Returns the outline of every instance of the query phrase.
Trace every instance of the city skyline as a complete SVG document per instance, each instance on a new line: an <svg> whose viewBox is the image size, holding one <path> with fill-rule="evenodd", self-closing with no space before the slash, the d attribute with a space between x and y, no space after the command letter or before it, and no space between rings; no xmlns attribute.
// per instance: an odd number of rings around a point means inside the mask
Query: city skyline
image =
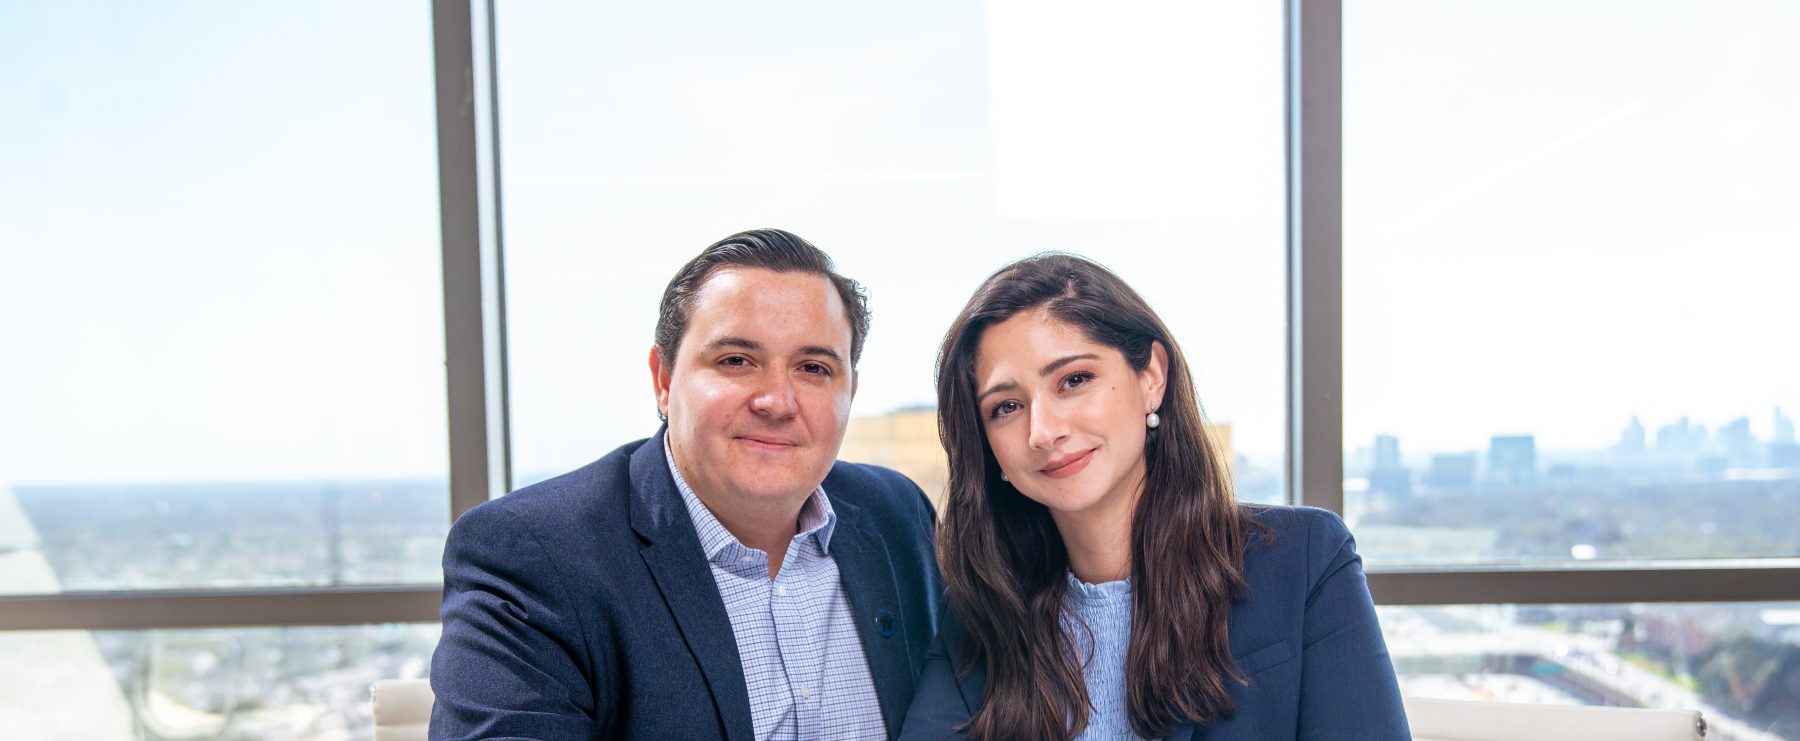
<svg viewBox="0 0 1800 741"><path fill-rule="evenodd" d="M1716 457L1730 467L1741 468L1763 466L1800 468L1800 446L1796 446L1795 424L1779 404L1770 407L1766 426L1756 426L1751 415L1737 415L1716 426L1699 423L1684 415L1657 426L1654 435L1635 414L1618 432L1612 444L1593 447L1536 448L1537 433L1527 430L1491 433L1485 446L1408 447L1410 454L1399 452L1398 445L1406 436L1387 432L1375 435L1370 442L1347 440L1346 459L1355 469L1393 468L1393 464L1415 465L1429 461L1432 456L1491 452L1495 441L1511 438L1531 439L1537 455L1556 458L1565 463L1607 463L1620 466L1647 465L1694 464ZM1776 457L1761 461L1750 459L1752 451ZM1767 435L1758 434L1758 429L1767 429Z"/></svg>

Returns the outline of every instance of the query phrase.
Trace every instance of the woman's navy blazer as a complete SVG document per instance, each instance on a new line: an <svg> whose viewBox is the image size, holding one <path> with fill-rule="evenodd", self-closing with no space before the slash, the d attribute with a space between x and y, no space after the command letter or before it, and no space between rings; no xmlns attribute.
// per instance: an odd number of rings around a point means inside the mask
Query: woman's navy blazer
<svg viewBox="0 0 1800 741"><path fill-rule="evenodd" d="M752 711L733 631L698 537L668 467L661 435L625 446L586 467L477 506L456 520L444 554L443 632L430 669L436 696L430 731L431 739L727 739L752 741ZM890 737L896 733L912 696L937 620L941 595L933 549L934 515L919 487L889 469L839 462L822 482L839 522L829 544L854 616Z"/></svg>
<svg viewBox="0 0 1800 741"><path fill-rule="evenodd" d="M1253 507L1254 517L1271 528L1267 534L1252 529L1243 564L1248 587L1234 604L1229 620L1230 649L1248 684L1230 684L1237 708L1232 716L1207 725L1179 724L1169 738L1181 741L1232 739L1379 741L1410 738L1395 676L1351 535L1338 515L1315 508ZM958 731L981 704L985 670L978 664L968 675L957 677L951 660L961 648L961 630L953 614L945 617L942 635L934 643L901 736L905 740L961 737Z"/></svg>

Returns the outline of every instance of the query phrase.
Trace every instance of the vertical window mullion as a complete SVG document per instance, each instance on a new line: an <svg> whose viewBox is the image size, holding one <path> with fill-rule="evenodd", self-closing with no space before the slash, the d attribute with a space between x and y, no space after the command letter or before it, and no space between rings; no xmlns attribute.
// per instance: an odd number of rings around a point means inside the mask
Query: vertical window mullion
<svg viewBox="0 0 1800 741"><path fill-rule="evenodd" d="M1343 512L1342 418L1341 123L1341 0L1290 0L1287 9L1287 72L1288 302L1288 495L1291 503Z"/></svg>
<svg viewBox="0 0 1800 741"><path fill-rule="evenodd" d="M464 0L441 0L433 5L446 347L452 518L510 488L505 377L503 282L500 277L499 211L493 99L491 34L477 32L476 20L491 21L486 4Z"/></svg>

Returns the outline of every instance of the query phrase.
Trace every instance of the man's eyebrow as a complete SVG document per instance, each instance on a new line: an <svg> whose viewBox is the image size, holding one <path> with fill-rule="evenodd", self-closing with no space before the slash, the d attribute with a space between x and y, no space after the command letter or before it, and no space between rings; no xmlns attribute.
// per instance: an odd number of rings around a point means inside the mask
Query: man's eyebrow
<svg viewBox="0 0 1800 741"><path fill-rule="evenodd" d="M761 344L751 339L733 336L728 336L712 340L704 346L705 350L711 351L726 348L736 348L748 351L758 351L762 349Z"/></svg>
<svg viewBox="0 0 1800 741"><path fill-rule="evenodd" d="M727 336L712 340L704 345L705 351L715 351L727 348L734 348L752 352L758 352L764 349L762 344L752 339L735 336ZM831 360L841 365L844 361L841 353L828 347L815 345L808 345L800 348L796 353L805 356L823 357Z"/></svg>
<svg viewBox="0 0 1800 741"><path fill-rule="evenodd" d="M809 356L820 356L828 358L841 366L843 363L843 358L840 353L828 347L812 345L802 347L799 351L799 354Z"/></svg>
<svg viewBox="0 0 1800 741"><path fill-rule="evenodd" d="M1044 366L1040 371L1040 376L1047 376L1059 369L1071 363L1085 359L1099 360L1099 356L1092 353L1086 353L1084 354L1072 355L1054 361Z"/></svg>

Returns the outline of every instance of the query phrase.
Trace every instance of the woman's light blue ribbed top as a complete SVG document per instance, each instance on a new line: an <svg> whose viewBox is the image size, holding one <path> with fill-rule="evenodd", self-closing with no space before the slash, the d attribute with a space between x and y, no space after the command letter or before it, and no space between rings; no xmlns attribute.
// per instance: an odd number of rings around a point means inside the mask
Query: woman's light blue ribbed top
<svg viewBox="0 0 1800 741"><path fill-rule="evenodd" d="M1077 741L1139 738L1132 732L1126 711L1125 660L1131 631L1132 595L1130 579L1096 584L1086 584L1070 573L1068 577L1069 585L1065 597L1065 629L1074 637L1091 705L1086 729L1077 737Z"/></svg>

